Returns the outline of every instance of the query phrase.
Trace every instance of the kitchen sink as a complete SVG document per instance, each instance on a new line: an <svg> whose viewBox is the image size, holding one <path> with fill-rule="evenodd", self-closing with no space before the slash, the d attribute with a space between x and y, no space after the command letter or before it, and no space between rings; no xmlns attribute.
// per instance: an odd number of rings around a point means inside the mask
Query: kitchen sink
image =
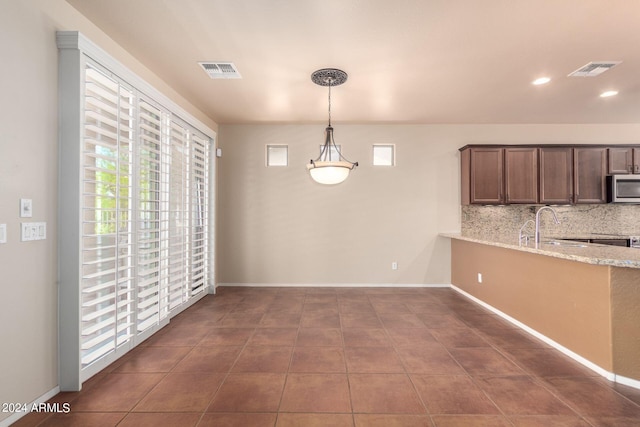
<svg viewBox="0 0 640 427"><path fill-rule="evenodd" d="M541 243L548 245L560 246L567 247L587 247L586 243L577 242L562 240L547 240L549 241L544 241Z"/></svg>

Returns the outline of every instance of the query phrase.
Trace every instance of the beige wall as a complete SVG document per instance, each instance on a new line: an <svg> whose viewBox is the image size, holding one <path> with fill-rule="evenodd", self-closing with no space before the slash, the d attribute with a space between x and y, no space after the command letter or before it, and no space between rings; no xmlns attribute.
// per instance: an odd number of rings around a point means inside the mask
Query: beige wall
<svg viewBox="0 0 640 427"><path fill-rule="evenodd" d="M336 143L342 146L346 157L361 164L346 182L334 187L323 187L311 181L304 166L315 156L323 139L324 125L222 125L218 140L225 153L219 164L218 261L218 283L317 284L450 284L448 239L437 238L438 232L460 230L459 163L458 148L467 144L489 143L512 144L541 143L635 143L640 142L640 125L348 125L334 124ZM371 167L371 146L376 143L394 143L397 149L397 167ZM289 167L265 168L265 144L289 144ZM391 271L391 261L398 261L399 270Z"/></svg>
<svg viewBox="0 0 640 427"><path fill-rule="evenodd" d="M0 109L0 223L7 224L8 243L0 245L0 402L28 403L54 389L58 385L57 328L57 166L58 153L57 142L57 51L55 34L57 30L78 30L214 130L217 125L178 96L156 76L137 62L109 38L62 0L1 0L0 5L0 55L2 66ZM30 198L33 202L33 216L29 221L47 222L47 240L34 242L20 242L19 198ZM0 412L0 423L11 414Z"/></svg>

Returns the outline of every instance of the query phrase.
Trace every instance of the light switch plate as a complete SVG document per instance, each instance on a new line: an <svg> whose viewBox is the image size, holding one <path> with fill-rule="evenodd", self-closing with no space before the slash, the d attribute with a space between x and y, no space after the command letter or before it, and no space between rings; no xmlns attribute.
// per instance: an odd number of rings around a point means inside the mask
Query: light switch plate
<svg viewBox="0 0 640 427"><path fill-rule="evenodd" d="M32 199L26 199L22 198L24 199L20 199L20 217L24 218L28 218L32 217Z"/></svg>
<svg viewBox="0 0 640 427"><path fill-rule="evenodd" d="M7 231L6 224L0 224L0 244L7 243L7 234L6 229Z"/></svg>

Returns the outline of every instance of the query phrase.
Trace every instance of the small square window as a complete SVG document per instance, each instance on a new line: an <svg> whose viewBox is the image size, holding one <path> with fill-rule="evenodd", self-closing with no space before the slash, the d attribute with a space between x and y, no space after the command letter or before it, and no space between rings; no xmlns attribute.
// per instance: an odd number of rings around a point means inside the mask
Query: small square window
<svg viewBox="0 0 640 427"><path fill-rule="evenodd" d="M288 166L288 145L266 145L266 166Z"/></svg>
<svg viewBox="0 0 640 427"><path fill-rule="evenodd" d="M391 144L392 145L373 145L373 165L380 166L395 166L395 145Z"/></svg>

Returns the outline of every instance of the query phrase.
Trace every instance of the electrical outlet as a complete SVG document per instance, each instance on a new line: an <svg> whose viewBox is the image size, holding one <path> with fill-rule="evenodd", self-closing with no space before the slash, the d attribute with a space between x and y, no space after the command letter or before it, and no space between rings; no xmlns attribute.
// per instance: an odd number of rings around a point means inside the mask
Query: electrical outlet
<svg viewBox="0 0 640 427"><path fill-rule="evenodd" d="M391 266L392 270L397 270L398 268L398 263L394 261L395 262L392 262Z"/></svg>
<svg viewBox="0 0 640 427"><path fill-rule="evenodd" d="M482 273L478 273L477 275L477 279L478 283L482 283L483 281Z"/></svg>

